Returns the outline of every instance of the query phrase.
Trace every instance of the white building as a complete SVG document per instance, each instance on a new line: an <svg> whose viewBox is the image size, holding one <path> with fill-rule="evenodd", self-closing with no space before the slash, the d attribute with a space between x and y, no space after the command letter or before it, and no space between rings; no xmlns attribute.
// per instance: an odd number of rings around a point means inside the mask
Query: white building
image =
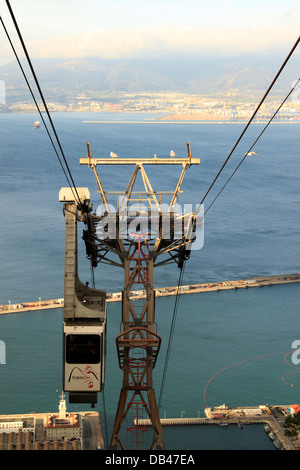
<svg viewBox="0 0 300 470"><path fill-rule="evenodd" d="M71 414L67 413L66 403L65 398L63 393L59 404L59 414L48 414L45 419L45 430L46 440L54 441L58 441L72 439L82 439L82 424L80 415L75 413Z"/></svg>

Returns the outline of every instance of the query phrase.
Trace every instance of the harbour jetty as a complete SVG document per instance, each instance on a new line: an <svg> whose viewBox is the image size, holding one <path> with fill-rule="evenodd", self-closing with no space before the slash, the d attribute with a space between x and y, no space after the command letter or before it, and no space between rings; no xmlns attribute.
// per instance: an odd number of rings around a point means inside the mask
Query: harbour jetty
<svg viewBox="0 0 300 470"><path fill-rule="evenodd" d="M198 284L185 285L180 287L161 287L155 289L156 297L160 297L191 294L223 291L228 290L246 289L256 287L269 287L273 285L280 285L300 282L300 273L294 273L292 274L286 274L270 276L263 276L240 280L225 281L219 282L209 282ZM48 300L42 300L41 297L38 301L15 303L10 302L8 305L0 305L0 314L5 314L29 311L49 309L62 308L64 305L64 298ZM107 302L117 302L122 300L122 292L107 293ZM131 300L137 300L147 296L145 290L139 290L131 293Z"/></svg>
<svg viewBox="0 0 300 470"><path fill-rule="evenodd" d="M202 117L202 119L194 115L188 115L173 116L166 116L162 118L156 119L138 120L140 121L132 120L105 120L89 121L87 120L81 121L85 124L156 124L160 125L165 124L194 124L198 125L203 124L231 124L235 125L242 124L247 124L248 121L244 120L211 119ZM286 120L278 120L273 121L273 124L300 124L300 119L288 119ZM265 124L269 121L261 119L253 121L253 124Z"/></svg>
<svg viewBox="0 0 300 470"><path fill-rule="evenodd" d="M292 440L285 435L284 422L286 416L291 412L287 410L299 409L299 405L282 405L270 406L264 405L233 408L229 408L223 405L215 408L209 408L205 409L205 417L190 418L186 417L176 418L162 418L160 421L162 426L193 425L207 425L222 426L237 425L241 430L246 425L256 424L257 425L262 425L277 449L284 450L298 450L300 444L299 437ZM138 426L146 426L150 425L150 419L138 419ZM137 425L136 419L135 424Z"/></svg>

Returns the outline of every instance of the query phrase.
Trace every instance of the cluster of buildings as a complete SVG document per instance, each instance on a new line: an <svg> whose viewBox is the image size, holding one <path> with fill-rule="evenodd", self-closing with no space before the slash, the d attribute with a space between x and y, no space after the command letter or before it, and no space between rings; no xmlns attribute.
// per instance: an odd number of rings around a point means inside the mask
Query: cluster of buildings
<svg viewBox="0 0 300 470"><path fill-rule="evenodd" d="M205 410L205 414L207 418L212 419L224 419L242 417L250 417L266 415L271 415L271 411L268 406L264 405L260 405L256 407L245 407L229 408L224 404L218 407L206 408Z"/></svg>
<svg viewBox="0 0 300 470"><path fill-rule="evenodd" d="M63 102L48 102L49 111L60 112L144 112L165 114L165 119L180 120L227 120L232 121L247 120L251 117L259 99L250 94L250 100L240 96L239 90L233 90L212 96L206 95L198 95L170 92L142 92L136 93L120 92L109 96L105 95L96 97L90 96L88 92L64 98ZM291 100L282 107L276 118L296 120L300 119L300 100ZM280 105L281 100L274 100L263 104L257 117L261 119L269 119ZM23 101L6 106L8 110L16 112L25 112L36 111L34 103L30 101Z"/></svg>
<svg viewBox="0 0 300 470"><path fill-rule="evenodd" d="M58 413L36 413L17 415L0 415L0 450L83 450L83 422L84 414L80 413L67 413L65 396L63 394L60 401Z"/></svg>
<svg viewBox="0 0 300 470"><path fill-rule="evenodd" d="M293 416L300 412L300 405L298 404L291 404L293 405L281 406L277 406L276 409L279 413L286 417L290 415Z"/></svg>
<svg viewBox="0 0 300 470"><path fill-rule="evenodd" d="M224 404L216 407L206 408L204 411L206 417L210 419L214 419L218 420L235 418L248 417L256 417L271 416L271 415L284 418L290 415L293 416L300 412L300 405L298 404L275 406L270 407L266 405L262 405L251 407L240 407L232 408L228 407Z"/></svg>

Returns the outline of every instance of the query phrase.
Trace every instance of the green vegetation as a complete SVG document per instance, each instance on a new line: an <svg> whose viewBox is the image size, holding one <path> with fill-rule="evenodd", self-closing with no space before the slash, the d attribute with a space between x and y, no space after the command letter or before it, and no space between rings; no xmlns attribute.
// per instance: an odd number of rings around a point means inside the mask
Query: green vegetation
<svg viewBox="0 0 300 470"><path fill-rule="evenodd" d="M293 416L291 415L287 417L283 426L285 429L285 435L290 438L297 437L300 432L300 412Z"/></svg>

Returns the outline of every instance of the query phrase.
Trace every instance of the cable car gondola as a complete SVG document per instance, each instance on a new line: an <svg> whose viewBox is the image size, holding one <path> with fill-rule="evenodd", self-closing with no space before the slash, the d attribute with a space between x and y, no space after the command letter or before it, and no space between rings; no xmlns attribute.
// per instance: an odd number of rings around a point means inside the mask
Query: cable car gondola
<svg viewBox="0 0 300 470"><path fill-rule="evenodd" d="M64 202L65 228L65 266L64 299L63 346L63 390L69 393L69 403L90 403L93 407L97 401L97 393L103 391L105 378L106 322L106 291L94 289L82 283L78 276L77 263L77 219L81 220L85 213L90 210L88 189L82 188L77 189L80 200L84 201L83 206L79 207L74 200L73 192L68 188L62 188L59 195L59 201Z"/></svg>

